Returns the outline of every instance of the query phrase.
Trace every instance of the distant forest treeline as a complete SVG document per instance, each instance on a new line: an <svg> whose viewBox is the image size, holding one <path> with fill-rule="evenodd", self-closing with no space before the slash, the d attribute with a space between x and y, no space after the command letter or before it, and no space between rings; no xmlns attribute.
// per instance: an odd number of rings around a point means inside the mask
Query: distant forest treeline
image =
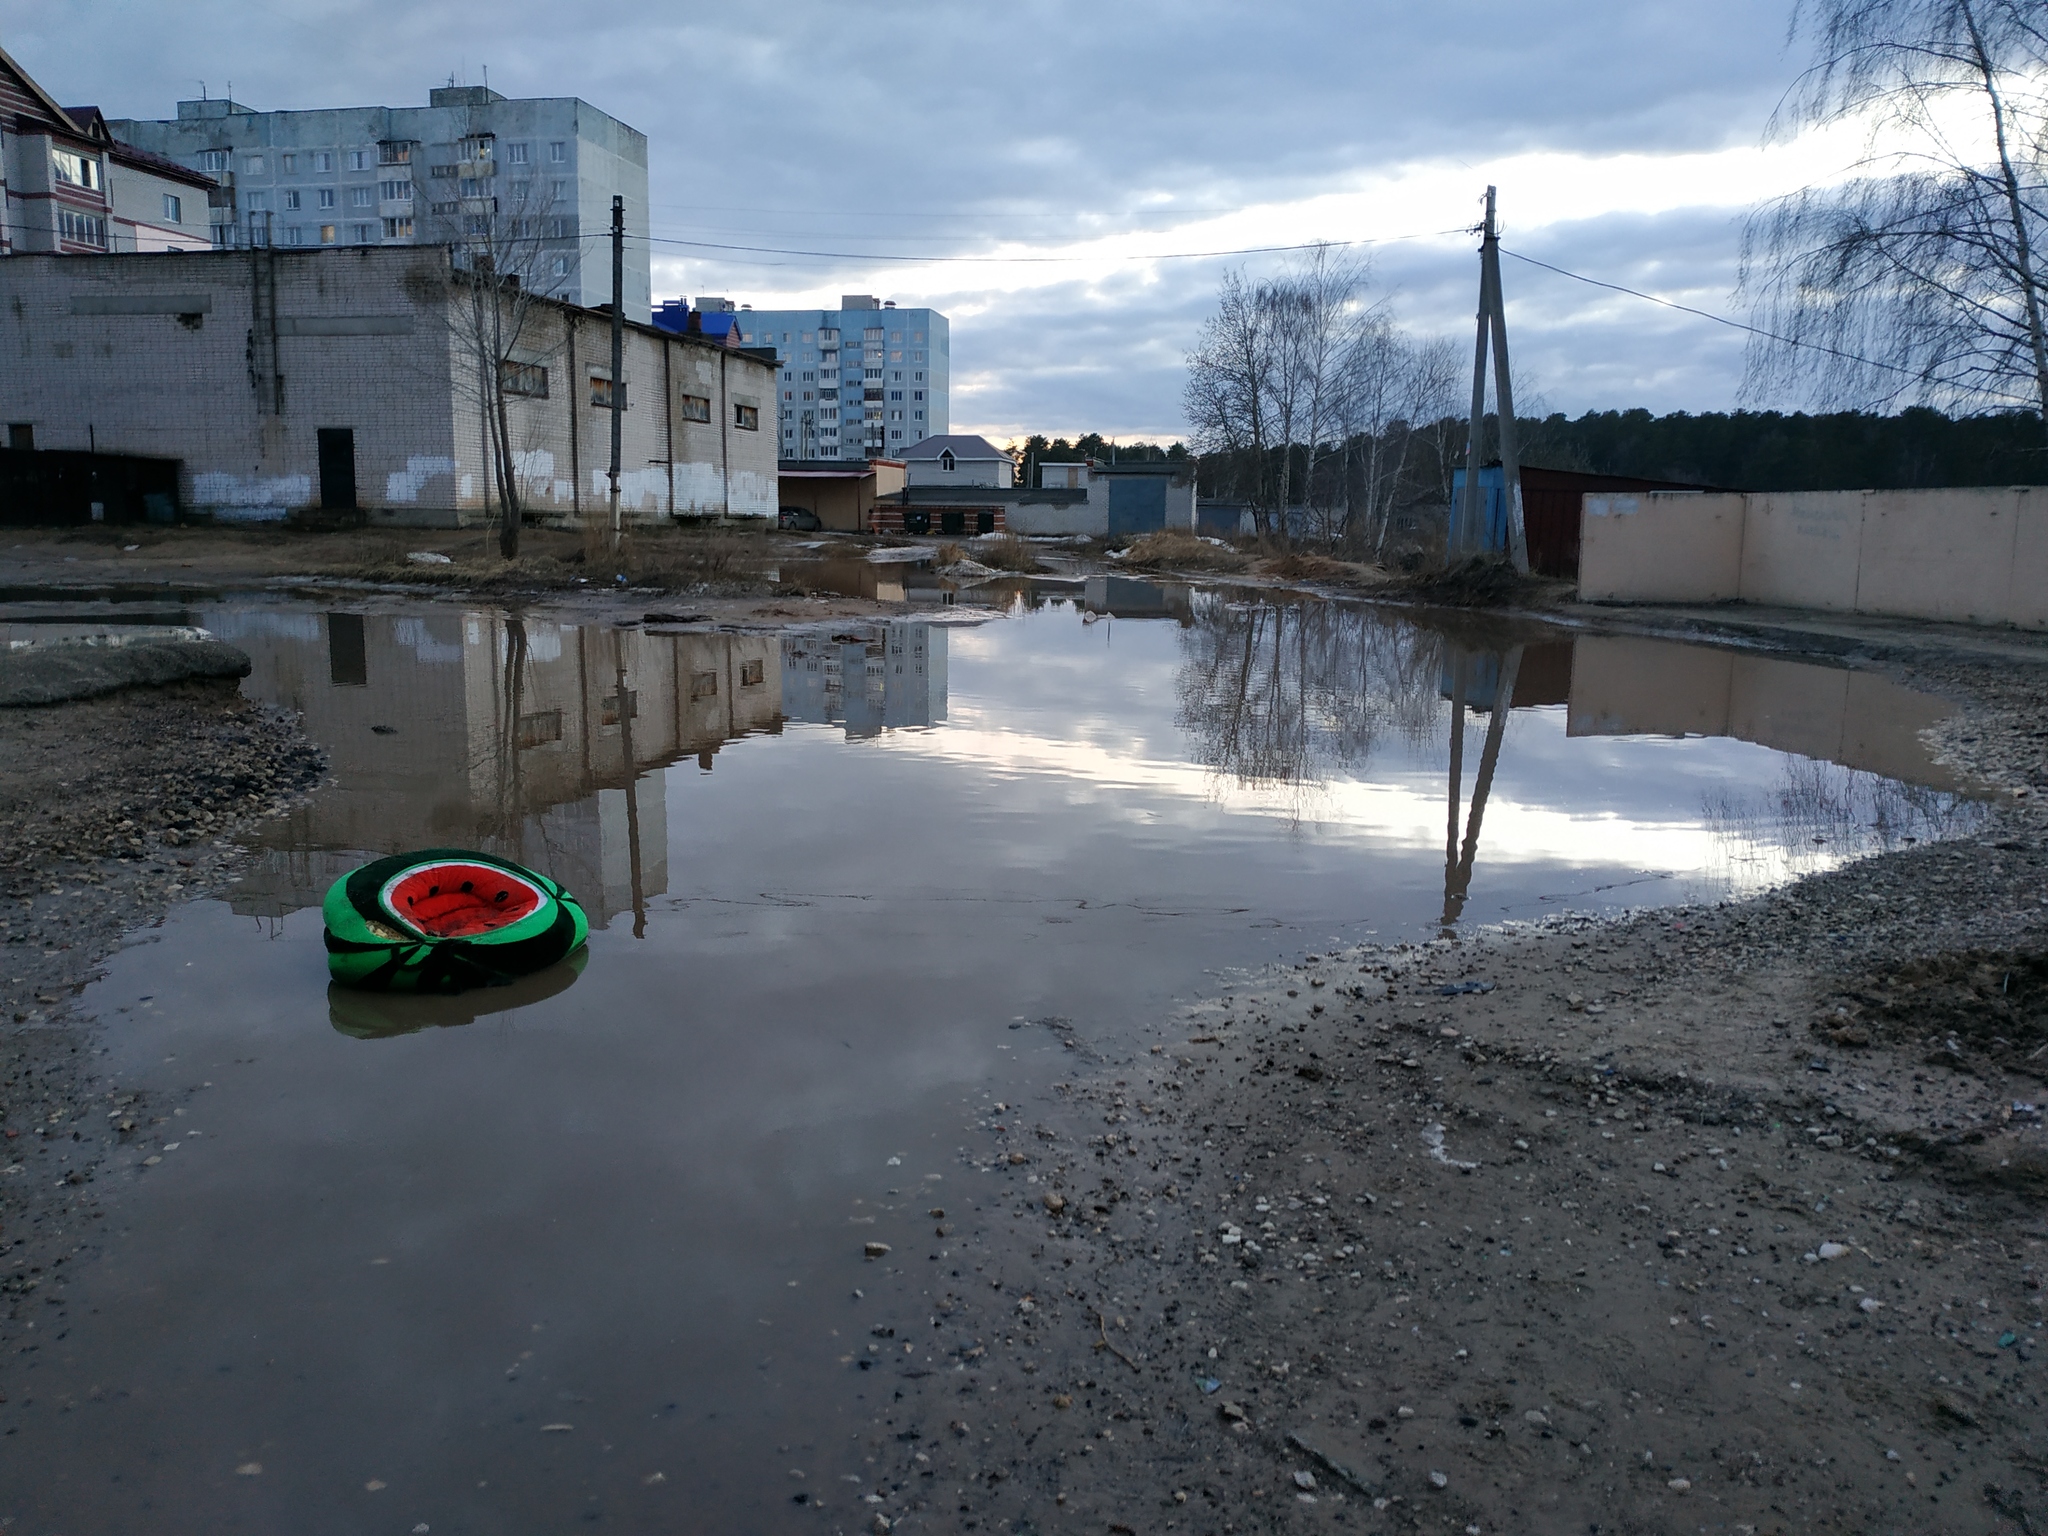
<svg viewBox="0 0 2048 1536"><path fill-rule="evenodd" d="M1932 409L1911 408L1891 417L1858 412L1809 415L1753 412L1652 415L1646 410L1595 412L1570 420L1559 414L1522 424L1525 460L1546 467L1681 481L1758 492L2048 483L2048 453L2039 416L2029 411L1952 418Z"/></svg>

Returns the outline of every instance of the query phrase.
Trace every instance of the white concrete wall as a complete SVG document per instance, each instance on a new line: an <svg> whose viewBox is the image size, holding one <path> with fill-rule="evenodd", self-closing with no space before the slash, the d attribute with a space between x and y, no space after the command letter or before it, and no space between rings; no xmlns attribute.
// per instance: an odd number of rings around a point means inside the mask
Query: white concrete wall
<svg viewBox="0 0 2048 1536"><path fill-rule="evenodd" d="M355 433L357 503L375 524L443 526L482 520L490 481L477 385L449 318L452 290L446 252L436 248L367 247L295 252L182 252L95 257L17 256L0 263L0 346L11 361L0 373L0 421L32 423L38 446L180 459L183 507L226 520L271 520L319 507L317 429L347 426ZM628 326L621 496L628 517L773 517L776 506L773 371L767 363L707 343ZM532 306L516 357L548 369L547 397L514 399L508 411L525 510L570 523L607 512L610 412L591 403L591 379L610 376L609 320L600 314L545 302ZM276 272L276 370L284 380L282 411L272 410L250 371L257 269ZM685 397L708 401L709 422L689 421ZM760 428L740 427L735 407L756 406ZM267 380L272 349L264 342L257 359Z"/></svg>
<svg viewBox="0 0 2048 1536"><path fill-rule="evenodd" d="M1106 536L1108 529L1108 485L1097 480L1088 486L1085 497L1063 502L1024 500L1006 507L1005 519L1008 530L1023 535L1051 536L1056 535Z"/></svg>
<svg viewBox="0 0 2048 1536"><path fill-rule="evenodd" d="M1686 493L1590 494L1585 498L1579 595L1588 600L1628 602L1729 602L2048 629L2048 487L1797 493Z"/></svg>

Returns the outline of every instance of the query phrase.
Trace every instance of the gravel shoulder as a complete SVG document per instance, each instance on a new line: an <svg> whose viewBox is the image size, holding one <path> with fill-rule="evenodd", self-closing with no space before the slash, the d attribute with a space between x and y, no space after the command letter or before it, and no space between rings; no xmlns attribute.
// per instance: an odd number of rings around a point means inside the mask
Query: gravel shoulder
<svg viewBox="0 0 2048 1536"><path fill-rule="evenodd" d="M1943 754L1992 795L1988 821L1971 837L1860 862L1755 900L1314 955L1194 999L1135 1057L1096 1063L1062 1020L1078 1061L1054 1104L991 1107L966 1155L986 1192L864 1267L877 1344L848 1370L886 1371L869 1440L874 1528L1152 1531L1431 1530L2028 1532L2048 1526L2048 1436L2041 1416L2048 1197L2048 825L2039 808L2048 666L1959 645L1913 646L1909 628L1888 641L1887 672L1963 704L1936 734Z"/></svg>
<svg viewBox="0 0 2048 1536"><path fill-rule="evenodd" d="M98 1212L91 1184L110 1148L133 1139L170 1111L126 1092L113 1097L94 1075L98 1046L67 1018L68 1007L112 952L162 916L169 905L226 884L238 862L235 837L282 809L319 779L324 765L292 719L243 699L232 677L183 680L42 707L0 708L0 1137L0 1342L15 1350L61 1318L63 1266L85 1251Z"/></svg>

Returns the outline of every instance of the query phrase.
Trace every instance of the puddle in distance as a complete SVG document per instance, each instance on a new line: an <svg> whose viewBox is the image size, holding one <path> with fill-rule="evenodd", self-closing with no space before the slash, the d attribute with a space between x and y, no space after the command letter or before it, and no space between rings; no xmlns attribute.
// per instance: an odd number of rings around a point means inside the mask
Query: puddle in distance
<svg viewBox="0 0 2048 1536"><path fill-rule="evenodd" d="M197 605L193 616L255 658L248 693L302 711L335 781L266 832L247 879L223 901L189 903L114 959L85 1002L106 1023L107 1071L166 1118L95 1186L110 1212L35 1348L15 1358L0 1411L0 1515L77 1532L136 1530L162 1518L219 1531L526 1530L586 1519L781 1530L799 1485L859 1523L860 1434L892 1392L890 1370L860 1370L872 1326L928 1322L876 1311L892 1266L915 1296L974 1280L926 1210L970 1228L997 1185L973 1157L994 1101L1038 1120L1077 1061L1045 1018L1118 1059L1168 1007L1230 971L1369 936L1417 939L1460 924L1747 892L1876 849L1967 829L1977 817L1916 740L1943 706L1870 676L1664 642L1560 637L1513 645L1364 608L1252 603L1107 577L981 626L904 619L773 635L631 628L427 605L340 614L287 605ZM390 1000L328 991L317 904L328 883L370 853L449 843L491 849L556 874L585 900L595 926L587 964L460 999Z"/></svg>

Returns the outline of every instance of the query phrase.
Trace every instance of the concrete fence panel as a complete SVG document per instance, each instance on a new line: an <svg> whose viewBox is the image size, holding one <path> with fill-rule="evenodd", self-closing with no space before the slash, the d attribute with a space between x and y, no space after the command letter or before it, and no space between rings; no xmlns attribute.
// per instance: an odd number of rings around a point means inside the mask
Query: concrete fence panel
<svg viewBox="0 0 2048 1536"><path fill-rule="evenodd" d="M1746 602L1835 611L1854 611L1862 532L1863 492L1749 494L1743 536L1742 570L1738 596Z"/></svg>
<svg viewBox="0 0 2048 1536"><path fill-rule="evenodd" d="M2014 554L2011 575L2007 621L2018 627L2048 630L2048 490L2024 487L2016 498Z"/></svg>
<svg viewBox="0 0 2048 1536"><path fill-rule="evenodd" d="M1647 588L1656 590L1660 601L1717 603L1738 597L1743 541L1743 497L1739 494L1660 493L1588 493L1584 499L1579 595L1588 600L1643 600L1637 595Z"/></svg>
<svg viewBox="0 0 2048 1536"><path fill-rule="evenodd" d="M1957 622L2004 622L2008 616L2019 493L2005 487L1950 490L1937 500L1913 491L1869 492L1863 495L1863 535L1855 607L1866 612Z"/></svg>

